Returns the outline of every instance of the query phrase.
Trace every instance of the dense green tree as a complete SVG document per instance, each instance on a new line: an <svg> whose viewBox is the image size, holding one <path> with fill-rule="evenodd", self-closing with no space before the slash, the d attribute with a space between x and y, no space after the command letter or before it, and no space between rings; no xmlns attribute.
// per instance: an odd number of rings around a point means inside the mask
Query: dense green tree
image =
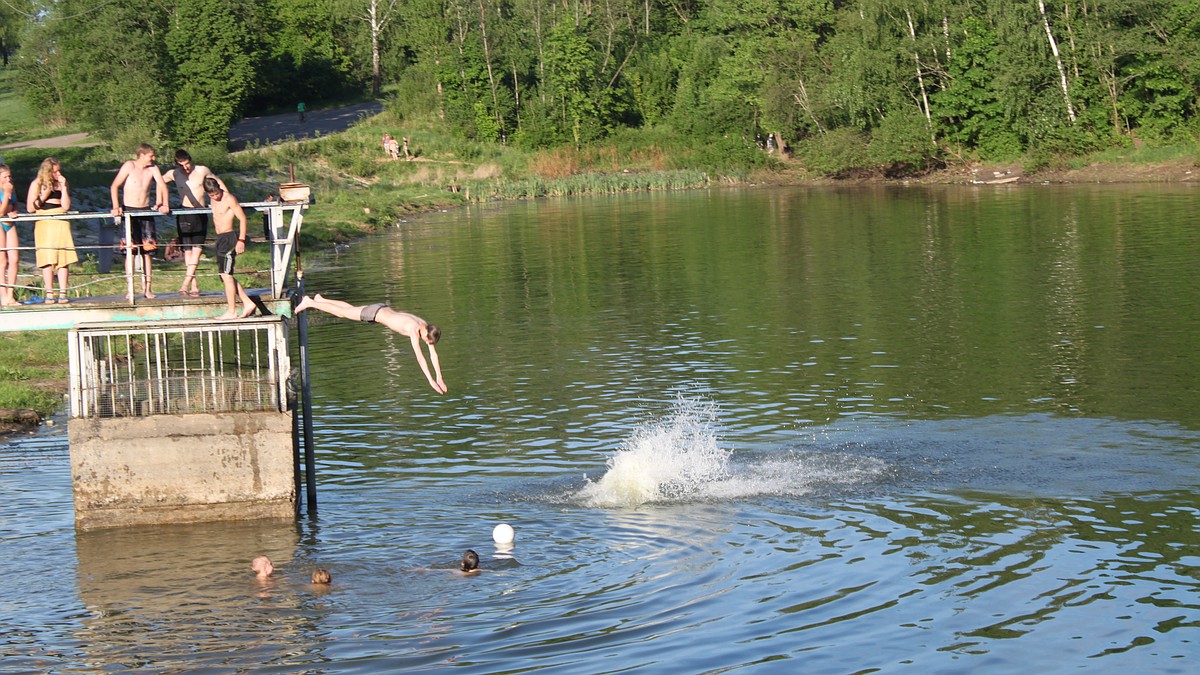
<svg viewBox="0 0 1200 675"><path fill-rule="evenodd" d="M162 0L115 0L98 8L85 0L64 0L55 5L47 25L60 58L57 70L66 110L70 116L110 135L124 133L155 139L165 133L172 110L174 69L163 42L167 30L169 5Z"/></svg>
<svg viewBox="0 0 1200 675"><path fill-rule="evenodd" d="M705 141L697 146L738 153L759 130L808 144L803 161L840 172L859 160L868 168L921 170L946 156L997 158L1029 153L1078 152L1140 138L1154 143L1196 138L1200 116L1200 0L715 0L249 0L175 1L10 0L0 11L0 31L24 22L24 32L0 34L0 49L20 38L19 79L30 102L48 118L76 120L109 133L213 142L239 114L315 102L393 82L394 108L401 115L434 113L453 134L530 146L592 142L625 127L657 124ZM37 8L21 16L22 2Z"/></svg>
<svg viewBox="0 0 1200 675"><path fill-rule="evenodd" d="M3 66L8 68L12 56L20 43L21 36L25 29L27 22L33 15L34 6L32 0L5 0L0 6L0 56L3 60Z"/></svg>
<svg viewBox="0 0 1200 675"><path fill-rule="evenodd" d="M171 130L173 138L185 143L224 144L229 128L238 117L243 103L251 90L255 77L252 40L247 27L231 8L231 0L176 0L165 42L176 67L176 81Z"/></svg>

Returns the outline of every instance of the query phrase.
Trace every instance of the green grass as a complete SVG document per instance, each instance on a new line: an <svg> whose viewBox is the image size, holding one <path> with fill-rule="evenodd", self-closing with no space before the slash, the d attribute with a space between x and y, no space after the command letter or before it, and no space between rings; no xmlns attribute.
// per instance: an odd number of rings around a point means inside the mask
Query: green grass
<svg viewBox="0 0 1200 675"><path fill-rule="evenodd" d="M0 69L0 145L33 139L44 138L83 131L78 125L58 126L49 126L40 121L13 85L16 73L11 69ZM9 151L5 151L5 158L7 161Z"/></svg>
<svg viewBox="0 0 1200 675"><path fill-rule="evenodd" d="M64 383L67 377L67 341L61 332L0 333L0 408L34 408L44 416L51 414L62 404Z"/></svg>
<svg viewBox="0 0 1200 675"><path fill-rule="evenodd" d="M1154 147L1150 146L1113 148L1070 159L1067 164L1072 168L1080 168L1094 164L1150 164L1183 161L1190 161L1200 166L1200 143L1184 143Z"/></svg>

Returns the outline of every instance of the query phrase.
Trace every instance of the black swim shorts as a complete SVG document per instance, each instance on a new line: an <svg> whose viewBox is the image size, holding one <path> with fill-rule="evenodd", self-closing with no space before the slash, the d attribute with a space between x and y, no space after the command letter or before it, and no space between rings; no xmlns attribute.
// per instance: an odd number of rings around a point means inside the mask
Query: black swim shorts
<svg viewBox="0 0 1200 675"><path fill-rule="evenodd" d="M216 238L216 250L219 275L233 275L236 257L237 232L233 231L218 234Z"/></svg>
<svg viewBox="0 0 1200 675"><path fill-rule="evenodd" d="M176 219L180 245L186 247L201 247L205 243L209 221L208 214L204 213L178 214Z"/></svg>

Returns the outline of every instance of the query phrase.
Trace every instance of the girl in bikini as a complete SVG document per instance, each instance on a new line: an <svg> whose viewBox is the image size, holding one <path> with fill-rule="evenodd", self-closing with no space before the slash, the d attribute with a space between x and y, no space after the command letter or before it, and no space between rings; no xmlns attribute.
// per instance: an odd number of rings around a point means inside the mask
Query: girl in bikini
<svg viewBox="0 0 1200 675"><path fill-rule="evenodd" d="M20 304L15 299L15 291L19 261L19 243L16 222L11 220L0 221L0 285L0 306L15 306ZM16 194L16 190L13 184L11 169L6 165L0 163L0 217L16 216L18 212Z"/></svg>

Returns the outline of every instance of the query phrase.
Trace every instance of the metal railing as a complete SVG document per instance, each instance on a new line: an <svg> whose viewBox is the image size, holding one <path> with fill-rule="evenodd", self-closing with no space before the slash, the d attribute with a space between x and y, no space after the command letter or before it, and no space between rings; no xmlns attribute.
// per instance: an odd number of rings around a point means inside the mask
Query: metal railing
<svg viewBox="0 0 1200 675"><path fill-rule="evenodd" d="M133 328L104 324L82 325L68 332L71 381L71 416L77 418L143 417L160 414L214 413L241 411L285 411L289 409L287 385L291 372L286 322L275 316L232 323L208 324L169 322Z"/></svg>
<svg viewBox="0 0 1200 675"><path fill-rule="evenodd" d="M270 278L273 297L282 297L287 284L289 264L295 252L296 244L303 218L303 212L310 204L310 200L285 202L269 201L241 203L246 213L257 212L267 215L266 227L269 235L271 250ZM73 245L74 250L84 252L89 251L121 253L121 243L104 241L104 223L115 219L110 212L70 212L62 214L24 215L2 219L6 222L31 223L41 220L100 220L100 243L93 245ZM146 209L125 211L117 218L125 242L132 241L131 218L141 216L166 217L160 211ZM109 278L126 277L127 297L132 297L131 305L137 305L135 290L139 274L135 266L132 270L113 275ZM196 214L212 214L211 208L178 208L166 215ZM17 251L37 251L37 246L18 246ZM159 248L165 247L166 241L159 241ZM285 222L285 213L290 213L290 217ZM0 246L0 251L12 250ZM248 222L248 233L252 231Z"/></svg>

